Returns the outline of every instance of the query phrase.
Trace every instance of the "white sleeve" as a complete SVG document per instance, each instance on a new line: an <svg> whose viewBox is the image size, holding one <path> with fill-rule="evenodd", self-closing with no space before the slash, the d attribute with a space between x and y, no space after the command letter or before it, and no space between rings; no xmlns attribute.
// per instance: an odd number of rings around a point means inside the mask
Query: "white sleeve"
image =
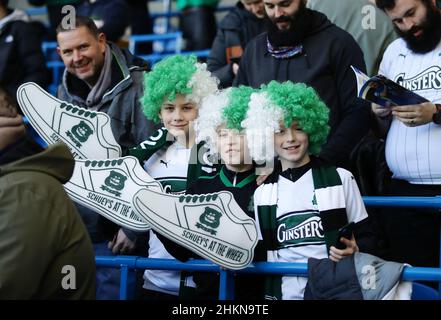
<svg viewBox="0 0 441 320"><path fill-rule="evenodd" d="M394 47L397 45L396 40L390 44L389 45L384 52L383 57L381 60L380 66L378 70L378 73L386 77L386 78L390 78L390 67L393 59Z"/></svg>
<svg viewBox="0 0 441 320"><path fill-rule="evenodd" d="M348 218L348 222L358 222L368 217L366 209L363 201L357 184L355 179L352 174L348 171L342 168L337 168L337 171L342 181L345 198L346 209Z"/></svg>

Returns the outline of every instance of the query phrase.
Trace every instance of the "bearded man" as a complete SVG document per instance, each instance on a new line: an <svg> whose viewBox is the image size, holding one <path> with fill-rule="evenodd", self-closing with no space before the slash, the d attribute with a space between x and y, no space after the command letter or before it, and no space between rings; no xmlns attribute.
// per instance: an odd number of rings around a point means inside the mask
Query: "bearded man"
<svg viewBox="0 0 441 320"><path fill-rule="evenodd" d="M422 104L382 108L374 104L372 108L378 120L388 131L386 141L386 161L394 176L385 195L416 196L435 196L441 194L441 164L439 160L441 156L441 80L441 10L437 8L435 0L377 0L376 3L391 19L400 38L391 43L386 50L380 65L380 73L430 101ZM395 210L387 209L381 217L390 245L390 254L389 259L409 263L416 266L436 267L439 263L439 230L440 216L436 209L414 209L400 208Z"/></svg>
<svg viewBox="0 0 441 320"><path fill-rule="evenodd" d="M289 80L296 82L301 82L313 87L330 110L329 124L331 129L328 141L323 147L319 157L342 167L348 167L349 156L354 147L368 131L370 113L369 106L356 98L356 81L350 66L352 65L364 71L366 70L362 51L350 34L331 23L326 16L318 12L306 8L306 0L264 0L267 31L254 38L247 46L240 63L235 85L246 85L256 88L273 80L281 82Z"/></svg>

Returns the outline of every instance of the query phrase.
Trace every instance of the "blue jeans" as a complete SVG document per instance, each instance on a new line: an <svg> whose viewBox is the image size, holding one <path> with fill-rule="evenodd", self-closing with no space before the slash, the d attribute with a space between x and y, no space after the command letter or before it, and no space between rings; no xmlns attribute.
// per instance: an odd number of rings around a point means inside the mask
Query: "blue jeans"
<svg viewBox="0 0 441 320"><path fill-rule="evenodd" d="M113 268L97 267L96 272L96 300L119 300L120 280L120 268ZM96 256L116 256L112 252L107 246L108 242L104 242L98 243L93 243L94 251ZM136 284L136 270L129 270L128 279L127 284L128 282L128 299L134 299Z"/></svg>

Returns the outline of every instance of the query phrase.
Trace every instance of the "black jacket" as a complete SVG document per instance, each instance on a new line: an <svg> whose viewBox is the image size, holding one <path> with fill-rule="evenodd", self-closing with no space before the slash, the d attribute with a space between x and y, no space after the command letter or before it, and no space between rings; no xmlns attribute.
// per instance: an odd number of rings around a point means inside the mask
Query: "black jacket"
<svg viewBox="0 0 441 320"><path fill-rule="evenodd" d="M303 53L288 59L275 59L267 50L267 33L263 33L252 40L248 45L241 60L239 72L233 85L248 85L257 89L262 84L268 84L271 80L301 82L313 87L330 110L330 118L329 122L331 129L328 141L322 149L321 157L341 167L348 168L348 161L350 152L361 138L366 134L369 128L369 122L370 108L368 104L356 98L356 79L350 67L352 64L364 72L365 66L362 51L350 34L331 23L323 14L307 9L311 25L310 31L303 42Z"/></svg>
<svg viewBox="0 0 441 320"><path fill-rule="evenodd" d="M10 11L9 15L2 19L8 19L10 20L0 27L0 87L2 87L15 99L17 90L20 85L26 82L34 82L45 88L49 82L49 74L46 65L45 59L41 48L42 38L44 34L44 28L37 23L29 23L25 21L26 17L23 12L17 11Z"/></svg>
<svg viewBox="0 0 441 320"><path fill-rule="evenodd" d="M234 75L232 71L231 62L227 56L227 50L238 50L239 54L232 56L240 57L248 42L256 36L264 31L264 24L263 19L259 19L254 15L245 9L242 3L238 2L235 7L231 10L219 24L218 31L209 55L207 62L209 71L220 80L220 86L224 88L232 86Z"/></svg>

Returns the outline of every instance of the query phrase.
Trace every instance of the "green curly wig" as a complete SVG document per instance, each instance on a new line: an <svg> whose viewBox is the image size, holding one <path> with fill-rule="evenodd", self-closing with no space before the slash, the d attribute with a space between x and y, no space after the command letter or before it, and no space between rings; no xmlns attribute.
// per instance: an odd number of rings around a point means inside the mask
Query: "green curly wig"
<svg viewBox="0 0 441 320"><path fill-rule="evenodd" d="M242 130L241 122L243 121L245 117L247 112L251 94L254 92L257 92L257 90L247 86L232 87L229 96L229 104L223 109L222 114L222 119L226 125L227 129L233 129Z"/></svg>
<svg viewBox="0 0 441 320"><path fill-rule="evenodd" d="M328 124L329 116L329 110L319 97L314 89L302 83L295 84L290 81L280 83L272 81L267 85L262 86L262 90L266 91L271 102L283 110L284 120L285 127L290 127L293 121L297 121L298 124L309 137L309 151L311 154L318 155L322 145L326 142L330 129Z"/></svg>
<svg viewBox="0 0 441 320"><path fill-rule="evenodd" d="M198 117L195 124L196 136L196 140L198 143L204 141L209 148L210 152L214 154L217 152L217 128L221 125L225 125L226 128L231 129L242 130L241 122L246 118L251 93L257 92L257 90L246 86L242 86L238 87L231 87L217 92L206 97L201 104Z"/></svg>
<svg viewBox="0 0 441 320"><path fill-rule="evenodd" d="M193 75L197 70L196 64L197 60L195 56L186 56L174 55L166 58L154 66L151 72L146 73L144 77L144 94L141 99L144 113L146 117L156 123L160 123L159 113L164 100L172 101L176 98L176 94L182 94L186 95L191 93L192 89L188 84Z"/></svg>

